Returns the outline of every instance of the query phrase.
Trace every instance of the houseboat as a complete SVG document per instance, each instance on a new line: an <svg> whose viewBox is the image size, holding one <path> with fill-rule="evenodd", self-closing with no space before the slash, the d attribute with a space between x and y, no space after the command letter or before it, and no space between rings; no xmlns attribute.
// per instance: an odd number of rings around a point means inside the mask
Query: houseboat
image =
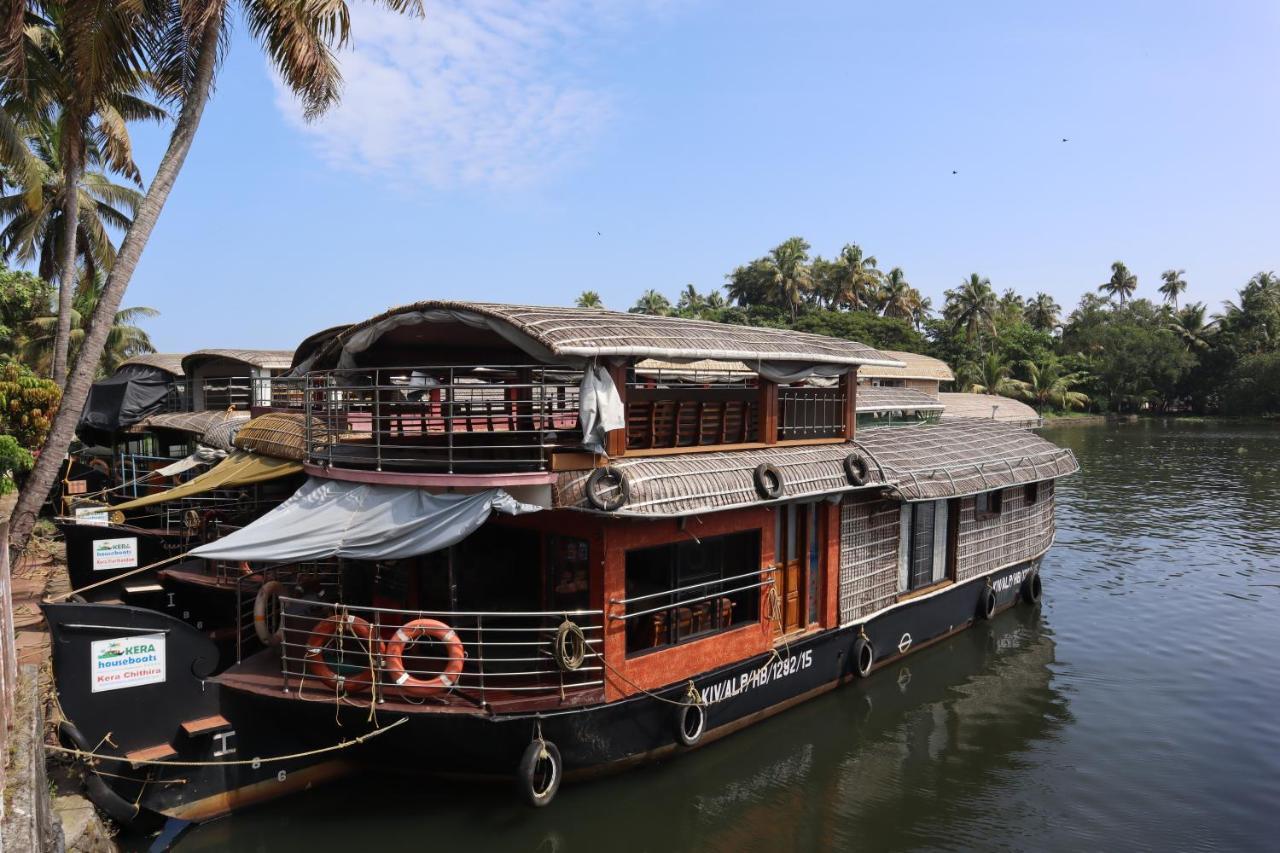
<svg viewBox="0 0 1280 853"><path fill-rule="evenodd" d="M315 341L278 399L299 418L304 484L279 506L242 528L192 550L189 557L246 565L263 580L237 607L236 630L265 642L240 644L231 662L195 627L161 610L112 604L47 602L65 748L86 758L92 799L120 821L145 812L191 821L205 820L363 768L513 780L533 806L550 804L563 780L592 776L701 747L840 685L868 678L892 662L1041 595L1040 560L1054 540L1055 481L1078 470L1074 456L1030 432L987 419L925 419L885 429L859 423L859 369L903 364L863 344L795 332L594 310L430 301L394 309ZM271 573L321 563L333 569L309 588L272 581Z"/></svg>

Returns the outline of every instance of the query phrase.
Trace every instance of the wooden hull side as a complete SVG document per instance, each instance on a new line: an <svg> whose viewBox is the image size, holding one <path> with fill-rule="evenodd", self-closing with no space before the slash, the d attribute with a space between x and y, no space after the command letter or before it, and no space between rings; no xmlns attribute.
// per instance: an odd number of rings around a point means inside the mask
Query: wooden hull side
<svg viewBox="0 0 1280 853"><path fill-rule="evenodd" d="M209 739L174 739L179 760L242 761L238 764L127 769L125 762L103 764L102 770L150 779L145 786L108 777L104 780L122 797L152 812L197 822L282 796L363 767L420 774L514 778L521 754L538 733L558 746L569 778L619 771L636 764L690 750L676 736L678 714L688 692L688 681L616 701L549 713L498 715L433 711L429 705L413 713L371 711L366 702L302 701L282 687L278 695L237 689L225 677L201 684L202 713L215 705L232 730ZM981 621L981 601L989 584L996 592L998 611L1017 605L1026 578L1039 567L1037 558L899 605L863 623L813 632L778 642L774 650L692 678L706 704L707 729L695 749L857 678L853 665L853 646L863 635L874 645L877 669ZM360 737L403 718L405 722L352 748L324 751L335 743ZM253 758L308 753L286 761L253 762ZM153 736L162 742L174 729L169 722Z"/></svg>

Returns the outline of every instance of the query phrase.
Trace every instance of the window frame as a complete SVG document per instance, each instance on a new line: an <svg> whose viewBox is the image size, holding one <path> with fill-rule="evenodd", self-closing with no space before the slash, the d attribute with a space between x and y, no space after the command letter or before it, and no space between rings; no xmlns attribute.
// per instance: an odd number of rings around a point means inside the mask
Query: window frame
<svg viewBox="0 0 1280 853"><path fill-rule="evenodd" d="M994 489L975 494L974 505L974 514L976 520L989 520L997 518L1003 513L1003 495L1004 489Z"/></svg>

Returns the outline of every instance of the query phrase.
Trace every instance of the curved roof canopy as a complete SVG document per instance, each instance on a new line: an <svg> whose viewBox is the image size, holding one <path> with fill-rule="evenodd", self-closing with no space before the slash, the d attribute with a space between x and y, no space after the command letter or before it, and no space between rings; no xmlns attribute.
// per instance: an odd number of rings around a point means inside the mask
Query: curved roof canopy
<svg viewBox="0 0 1280 853"><path fill-rule="evenodd" d="M860 371L859 378L883 378L953 381L955 377L950 367L944 362L938 359L913 353L887 350L882 350L883 355L903 363L899 368L879 365L870 366Z"/></svg>
<svg viewBox="0 0 1280 853"><path fill-rule="evenodd" d="M902 500L914 501L956 497L1069 475L1079 470L1073 454L1028 431L992 421L963 420L861 431L854 442L828 445L783 447L715 453L694 453L655 457L623 457L609 462L628 478L629 498L615 515L651 517L692 515L761 504L754 482L755 467L767 461L780 471L783 482L782 501L881 487ZM583 491L590 471L562 472L554 488L555 506L593 511ZM844 470L844 459L855 452L868 461L868 477L865 486L851 486Z"/></svg>
<svg viewBox="0 0 1280 853"><path fill-rule="evenodd" d="M199 350L182 357L182 366L186 376L191 376L194 370L202 363L220 359L242 362L248 366L263 369L283 370L290 367L293 351L281 350L226 349L215 348Z"/></svg>
<svg viewBox="0 0 1280 853"><path fill-rule="evenodd" d="M131 357L120 364L116 372L125 367L138 366L150 367L170 374L178 378L183 377L182 361L185 354L158 353L147 353Z"/></svg>
<svg viewBox="0 0 1280 853"><path fill-rule="evenodd" d="M856 394L856 410L858 414L910 410L919 411L940 411L944 408L943 404L929 394L914 388L878 387L859 387Z"/></svg>
<svg viewBox="0 0 1280 853"><path fill-rule="evenodd" d="M233 449L232 441L237 431L249 421L249 413L243 412L207 410L198 412L180 412L164 413L150 416L135 426L134 430L149 429L166 429L184 432L197 436L200 443L210 447L226 451Z"/></svg>
<svg viewBox="0 0 1280 853"><path fill-rule="evenodd" d="M901 366L899 362L862 343L780 329L733 325L697 320L617 312L598 309L523 306L460 301L424 301L396 308L351 327L324 345L299 371L320 367L352 368L362 365L362 355L382 339L405 348L451 344L445 329L424 329L427 324L448 324L454 333L488 334L489 341L517 347L541 362L571 364L602 357L651 358L673 361L715 360L744 362L753 370L765 362L799 365L868 365Z"/></svg>
<svg viewBox="0 0 1280 853"><path fill-rule="evenodd" d="M1035 409L1023 402L1005 396L973 393L945 392L939 394L939 399L945 408L943 417L947 419L979 419L990 420L1022 426L1039 426L1041 419Z"/></svg>

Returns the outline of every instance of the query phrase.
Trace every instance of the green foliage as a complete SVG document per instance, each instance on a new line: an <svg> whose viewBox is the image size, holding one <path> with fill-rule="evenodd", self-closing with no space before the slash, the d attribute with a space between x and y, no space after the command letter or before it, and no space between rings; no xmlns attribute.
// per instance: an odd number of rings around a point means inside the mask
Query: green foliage
<svg viewBox="0 0 1280 853"><path fill-rule="evenodd" d="M877 348L913 352L923 352L927 347L927 340L907 321L900 318L882 316L863 311L855 312L844 312L821 309L814 309L799 317L791 327L799 331L812 333L861 342Z"/></svg>
<svg viewBox="0 0 1280 853"><path fill-rule="evenodd" d="M6 434L16 439L21 446L33 450L40 448L44 443L61 399L61 393L56 384L50 380L38 377L20 363L10 360L0 361L0 434Z"/></svg>
<svg viewBox="0 0 1280 853"><path fill-rule="evenodd" d="M1221 406L1224 413L1242 415L1280 414L1280 350L1245 357L1235 366L1223 388Z"/></svg>
<svg viewBox="0 0 1280 853"><path fill-rule="evenodd" d="M49 313L54 288L45 280L28 272L8 269L0 262L0 355L15 356L23 344L25 328L36 318Z"/></svg>
<svg viewBox="0 0 1280 853"><path fill-rule="evenodd" d="M596 291L590 290L585 290L577 298L575 303L577 308L604 308L600 295Z"/></svg>
<svg viewBox="0 0 1280 853"><path fill-rule="evenodd" d="M0 495L8 494L16 489L15 475L26 473L34 466L34 457L28 450L21 446L16 438L10 435L0 434Z"/></svg>

